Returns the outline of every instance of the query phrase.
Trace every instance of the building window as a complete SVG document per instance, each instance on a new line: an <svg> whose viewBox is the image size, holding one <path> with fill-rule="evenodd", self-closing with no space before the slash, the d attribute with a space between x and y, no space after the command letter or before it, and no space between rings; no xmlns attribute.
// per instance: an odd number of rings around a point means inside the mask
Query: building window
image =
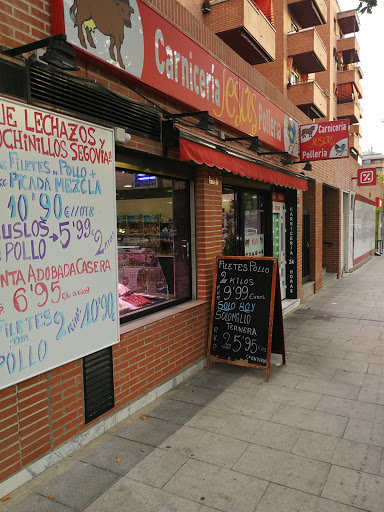
<svg viewBox="0 0 384 512"><path fill-rule="evenodd" d="M298 32L299 30L298 26L297 25L293 19L291 19L291 32Z"/></svg>
<svg viewBox="0 0 384 512"><path fill-rule="evenodd" d="M118 169L116 175L119 298L120 319L124 321L191 299L190 235L189 181L167 178L148 173L126 171Z"/></svg>
<svg viewBox="0 0 384 512"><path fill-rule="evenodd" d="M293 70L291 70L290 75L290 85L295 85L299 83L299 75Z"/></svg>
<svg viewBox="0 0 384 512"><path fill-rule="evenodd" d="M338 67L338 54L336 48L333 48L333 63L336 68Z"/></svg>

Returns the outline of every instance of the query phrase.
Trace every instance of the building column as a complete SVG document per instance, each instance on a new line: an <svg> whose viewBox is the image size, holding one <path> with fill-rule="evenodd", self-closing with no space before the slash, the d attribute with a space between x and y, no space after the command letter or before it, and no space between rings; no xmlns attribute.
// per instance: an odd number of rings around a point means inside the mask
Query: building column
<svg viewBox="0 0 384 512"><path fill-rule="evenodd" d="M341 274L341 213L341 193L339 189L324 186L323 195L323 265L327 270L327 272L337 273L339 278Z"/></svg>
<svg viewBox="0 0 384 512"><path fill-rule="evenodd" d="M200 168L196 177L196 225L197 259L197 299L202 300L211 301L214 277L214 273L216 257L222 255L222 179L221 172L214 168Z"/></svg>

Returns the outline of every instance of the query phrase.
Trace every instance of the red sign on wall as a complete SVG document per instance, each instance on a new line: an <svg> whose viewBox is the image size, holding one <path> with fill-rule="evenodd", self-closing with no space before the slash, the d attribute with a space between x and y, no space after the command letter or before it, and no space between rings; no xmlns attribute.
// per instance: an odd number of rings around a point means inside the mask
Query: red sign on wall
<svg viewBox="0 0 384 512"><path fill-rule="evenodd" d="M300 126L300 160L311 160L309 161L344 158L349 156L349 120L343 120L310 124Z"/></svg>
<svg viewBox="0 0 384 512"><path fill-rule="evenodd" d="M383 208L384 203L383 198L379 197L376 197L376 207L381 208Z"/></svg>
<svg viewBox="0 0 384 512"><path fill-rule="evenodd" d="M285 202L285 194L274 192L272 194L272 201L281 202Z"/></svg>
<svg viewBox="0 0 384 512"><path fill-rule="evenodd" d="M106 63L123 74L141 82L181 102L194 110L207 110L212 117L247 134L259 137L263 142L297 157L299 129L298 123L220 61L145 3L140 0L132 0L128 2L76 0L70 7L71 2L67 0L51 0L52 30L54 34L66 33L69 43L90 57Z"/></svg>
<svg viewBox="0 0 384 512"><path fill-rule="evenodd" d="M376 168L368 168L364 169L359 169L357 172L357 185L360 186L367 186L376 185Z"/></svg>

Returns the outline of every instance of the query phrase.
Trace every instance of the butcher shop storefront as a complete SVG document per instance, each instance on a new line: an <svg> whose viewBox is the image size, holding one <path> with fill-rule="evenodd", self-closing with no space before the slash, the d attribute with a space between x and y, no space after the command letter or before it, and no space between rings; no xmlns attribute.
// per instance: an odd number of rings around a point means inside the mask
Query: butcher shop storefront
<svg viewBox="0 0 384 512"><path fill-rule="evenodd" d="M222 254L278 256L285 297L296 299L300 272L297 256L297 217L301 191L307 188L307 179L287 170L280 162L281 154L298 157L298 122L142 0L121 1L123 17L116 11L117 2L106 3L102 12L87 9L87 1L51 1L51 33L44 59L49 65L29 58L25 63L9 55L0 59L0 170L2 206L0 287L5 298L0 303L0 396L14 401L19 410L13 420L19 435L9 449L0 474L12 491L20 480L48 465L139 409L204 367L215 259ZM64 72L55 52L56 44L65 44L62 34L75 49L76 66ZM275 159L262 156L269 151L279 153ZM29 416L28 436L22 416ZM1 412L10 421L10 411L5 407ZM37 395L36 410L29 410ZM21 390L28 399L19 401Z"/></svg>

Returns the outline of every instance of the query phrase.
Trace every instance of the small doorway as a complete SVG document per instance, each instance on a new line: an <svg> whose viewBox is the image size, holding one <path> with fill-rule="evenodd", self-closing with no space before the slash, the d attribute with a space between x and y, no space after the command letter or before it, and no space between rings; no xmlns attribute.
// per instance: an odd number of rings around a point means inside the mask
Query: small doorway
<svg viewBox="0 0 384 512"><path fill-rule="evenodd" d="M273 256L278 258L278 263L280 276L281 298L286 299L286 238L285 234L286 230L286 216L285 203L273 201L272 205L273 209L272 231L273 245Z"/></svg>
<svg viewBox="0 0 384 512"><path fill-rule="evenodd" d="M303 225L302 256L302 275L303 281L309 280L310 276L310 212L303 212Z"/></svg>
<svg viewBox="0 0 384 512"><path fill-rule="evenodd" d="M256 190L251 192L240 189L238 190L227 187L223 187L222 204L222 242L223 246L222 251L223 255L230 256L264 256L265 252L265 233L264 194Z"/></svg>
<svg viewBox="0 0 384 512"><path fill-rule="evenodd" d="M350 204L351 204L350 200L349 193L343 191L343 218L342 216L343 221L342 228L343 238L342 242L343 248L341 255L342 259L341 267L343 272L349 272L349 254L350 236L349 232L350 228Z"/></svg>

